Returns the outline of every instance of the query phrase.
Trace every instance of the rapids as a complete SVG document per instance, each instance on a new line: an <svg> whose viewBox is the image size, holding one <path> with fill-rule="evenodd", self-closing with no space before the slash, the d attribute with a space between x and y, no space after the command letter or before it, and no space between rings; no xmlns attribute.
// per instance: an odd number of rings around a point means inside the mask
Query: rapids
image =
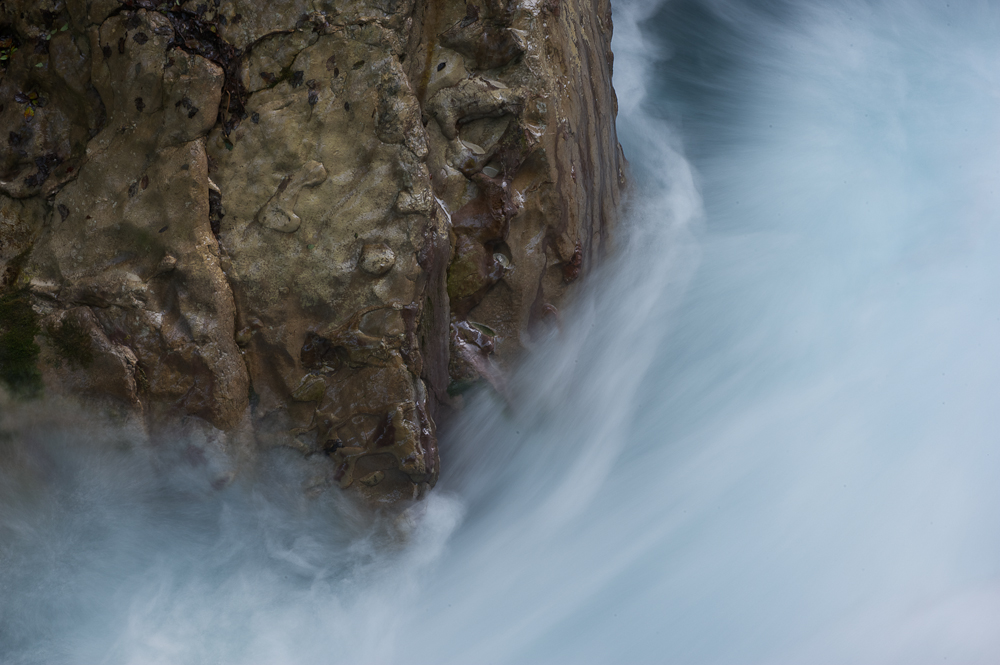
<svg viewBox="0 0 1000 665"><path fill-rule="evenodd" d="M475 396L442 440L443 476L431 496L400 519L371 522L331 494L309 500L295 487L296 453L273 451L263 476L216 492L196 473L129 446L128 435L26 409L3 416L20 438L0 443L0 663L28 664L601 663L726 664L1000 663L1000 38L1000 3L972 0L623 0L615 4L615 81L620 103L619 130L636 190L618 258L594 275L560 331L536 343L531 360L513 376L511 406L485 391Z"/></svg>

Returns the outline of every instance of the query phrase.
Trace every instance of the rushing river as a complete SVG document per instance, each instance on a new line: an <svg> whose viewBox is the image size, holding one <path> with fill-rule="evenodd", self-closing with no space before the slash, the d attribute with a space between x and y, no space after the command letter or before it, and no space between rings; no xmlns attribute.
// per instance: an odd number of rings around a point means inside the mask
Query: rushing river
<svg viewBox="0 0 1000 665"><path fill-rule="evenodd" d="M31 444L47 452L41 489L0 470L0 662L5 664L270 665L333 663L425 663L898 664L1000 662L1000 3L970 0L669 0L616 3L614 43L620 135L639 192L618 261L594 277L557 338L539 343L533 361L512 379L514 403L507 408L487 392L472 401L443 443L443 476L429 499L394 523L372 525L330 496L306 500L294 486L294 454L274 453L273 472L253 485L210 491L202 479L120 451L113 438L52 422L34 427ZM104 436L102 445L78 445L87 436Z"/></svg>

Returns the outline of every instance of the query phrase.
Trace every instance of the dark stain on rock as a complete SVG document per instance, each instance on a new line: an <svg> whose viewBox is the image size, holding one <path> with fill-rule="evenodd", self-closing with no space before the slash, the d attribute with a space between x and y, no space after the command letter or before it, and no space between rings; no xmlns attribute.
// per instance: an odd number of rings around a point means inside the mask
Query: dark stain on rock
<svg viewBox="0 0 1000 665"><path fill-rule="evenodd" d="M142 97L136 97L134 101L137 111L141 112L145 109L145 104Z"/></svg>
<svg viewBox="0 0 1000 665"><path fill-rule="evenodd" d="M88 369L93 363L94 355L91 337L75 318L69 315L57 326L53 323L45 327L46 335L53 348L60 357L68 362L71 368L78 369Z"/></svg>
<svg viewBox="0 0 1000 665"><path fill-rule="evenodd" d="M17 397L33 397L39 395L42 389L41 375L37 367L37 360L41 349L35 342L35 337L41 332L37 316L32 308L28 291L25 289L0 296L0 378Z"/></svg>
<svg viewBox="0 0 1000 665"><path fill-rule="evenodd" d="M34 164L36 168L36 173L25 178L25 184L29 187L40 187L48 178L52 170L63 161L56 153L49 153L34 159Z"/></svg>
<svg viewBox="0 0 1000 665"><path fill-rule="evenodd" d="M479 20L480 14L480 9L475 5L470 3L466 5L466 14L459 24L462 27L467 27Z"/></svg>
<svg viewBox="0 0 1000 665"><path fill-rule="evenodd" d="M223 93L224 102L219 106L217 121L222 124L223 132L227 137L246 115L244 106L249 95L238 76L242 51L224 40L218 33L219 18L204 20L207 5L199 5L194 12L172 3L158 2L150 7L151 0L120 0L126 11L141 8L155 9L170 21L172 35L166 49L178 48L192 54L206 58L222 68L224 74ZM128 20L128 26L139 19L133 12ZM119 42L119 52L124 53L124 37ZM234 24L240 18L237 14L233 20Z"/></svg>
<svg viewBox="0 0 1000 665"><path fill-rule="evenodd" d="M221 222L225 215L225 210L222 203L222 197L220 193L210 189L209 192L209 217L211 230L214 236L218 238L221 231Z"/></svg>
<svg viewBox="0 0 1000 665"><path fill-rule="evenodd" d="M149 41L148 37L144 32L138 32L133 36L133 40L140 45L143 45Z"/></svg>
<svg viewBox="0 0 1000 665"><path fill-rule="evenodd" d="M194 116L198 113L200 109L198 107L194 106L190 99L185 96L182 99L175 103L175 108L183 107L188 111L187 116L190 119L194 118Z"/></svg>
<svg viewBox="0 0 1000 665"><path fill-rule="evenodd" d="M68 207L63 204L57 204L57 210L60 215L61 221L65 222L69 215L69 211Z"/></svg>
<svg viewBox="0 0 1000 665"><path fill-rule="evenodd" d="M300 360L303 366L308 369L320 369L324 365L335 365L339 363L340 357L330 339L321 336L313 332L308 332L300 352Z"/></svg>
<svg viewBox="0 0 1000 665"><path fill-rule="evenodd" d="M563 280L568 283L574 281L579 278L582 266L582 259L583 257L581 244L577 242L574 253L570 260L563 264Z"/></svg>
<svg viewBox="0 0 1000 665"><path fill-rule="evenodd" d="M381 448L390 446L395 443L395 428L392 422L394 414L388 413L380 420L374 435L373 440L375 448Z"/></svg>
<svg viewBox="0 0 1000 665"><path fill-rule="evenodd" d="M441 44L458 52L472 60L476 69L493 69L505 66L523 54L524 50L509 28L511 18L509 8L492 7L492 16L481 18L478 7L470 4L466 6L466 16L438 37ZM443 67L439 64L438 71Z"/></svg>
<svg viewBox="0 0 1000 665"><path fill-rule="evenodd" d="M479 187L481 194L453 214L453 228L456 235L455 256L448 269L447 287L452 309L457 316L463 317L477 305L489 290L504 275L504 267L495 257L496 250L506 238L510 220L517 212L509 185L506 181L489 177L482 173L476 173L471 178Z"/></svg>

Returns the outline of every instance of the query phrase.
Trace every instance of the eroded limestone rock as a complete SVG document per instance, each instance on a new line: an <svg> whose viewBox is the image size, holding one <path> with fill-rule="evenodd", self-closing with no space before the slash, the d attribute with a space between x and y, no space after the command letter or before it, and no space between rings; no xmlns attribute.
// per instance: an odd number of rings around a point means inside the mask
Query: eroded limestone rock
<svg viewBox="0 0 1000 665"><path fill-rule="evenodd" d="M267 228L287 233L297 232L301 224L301 219L295 214L294 209L302 189L315 187L323 183L326 179L328 174L322 163L311 159L305 163L293 174L285 176L278 185L274 194L260 210L256 217L257 222Z"/></svg>
<svg viewBox="0 0 1000 665"><path fill-rule="evenodd" d="M359 267L365 272L373 276L381 276L387 273L392 268L395 263L395 254L389 246L383 243L377 243L375 244L367 244L362 247L361 257L359 261Z"/></svg>
<svg viewBox="0 0 1000 665"><path fill-rule="evenodd" d="M615 105L610 83L610 10L607 3L476 0L467 4L398 0L222 0L218 2L147 0L7 0L0 20L1 116L12 130L0 155L0 292L26 322L20 335L47 391L79 395L144 424L151 437L169 429L215 446L219 456L246 463L258 446L288 446L307 456L314 471L306 486L345 488L375 502L392 503L422 496L438 477L436 422L459 403L452 395L483 381L505 395L503 369L546 327L574 281L605 251L624 179L613 123Z"/></svg>

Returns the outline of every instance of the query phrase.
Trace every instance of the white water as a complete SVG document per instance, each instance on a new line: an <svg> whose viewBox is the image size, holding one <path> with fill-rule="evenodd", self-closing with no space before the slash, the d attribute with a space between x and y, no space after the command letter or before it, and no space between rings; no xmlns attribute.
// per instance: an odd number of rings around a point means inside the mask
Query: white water
<svg viewBox="0 0 1000 665"><path fill-rule="evenodd" d="M255 487L208 491L203 478L163 471L150 459L72 443L86 433L34 427L32 463L51 490L34 494L0 474L0 663L144 664L479 663L1000 663L1000 224L1000 6L986 2L635 2L616 3L616 70L621 136L643 194L621 262L595 278L564 333L515 379L519 401L511 415L486 395L470 407L446 443L442 483L405 525L368 527L332 497L308 502L281 482L295 455L275 455L274 475Z"/></svg>

